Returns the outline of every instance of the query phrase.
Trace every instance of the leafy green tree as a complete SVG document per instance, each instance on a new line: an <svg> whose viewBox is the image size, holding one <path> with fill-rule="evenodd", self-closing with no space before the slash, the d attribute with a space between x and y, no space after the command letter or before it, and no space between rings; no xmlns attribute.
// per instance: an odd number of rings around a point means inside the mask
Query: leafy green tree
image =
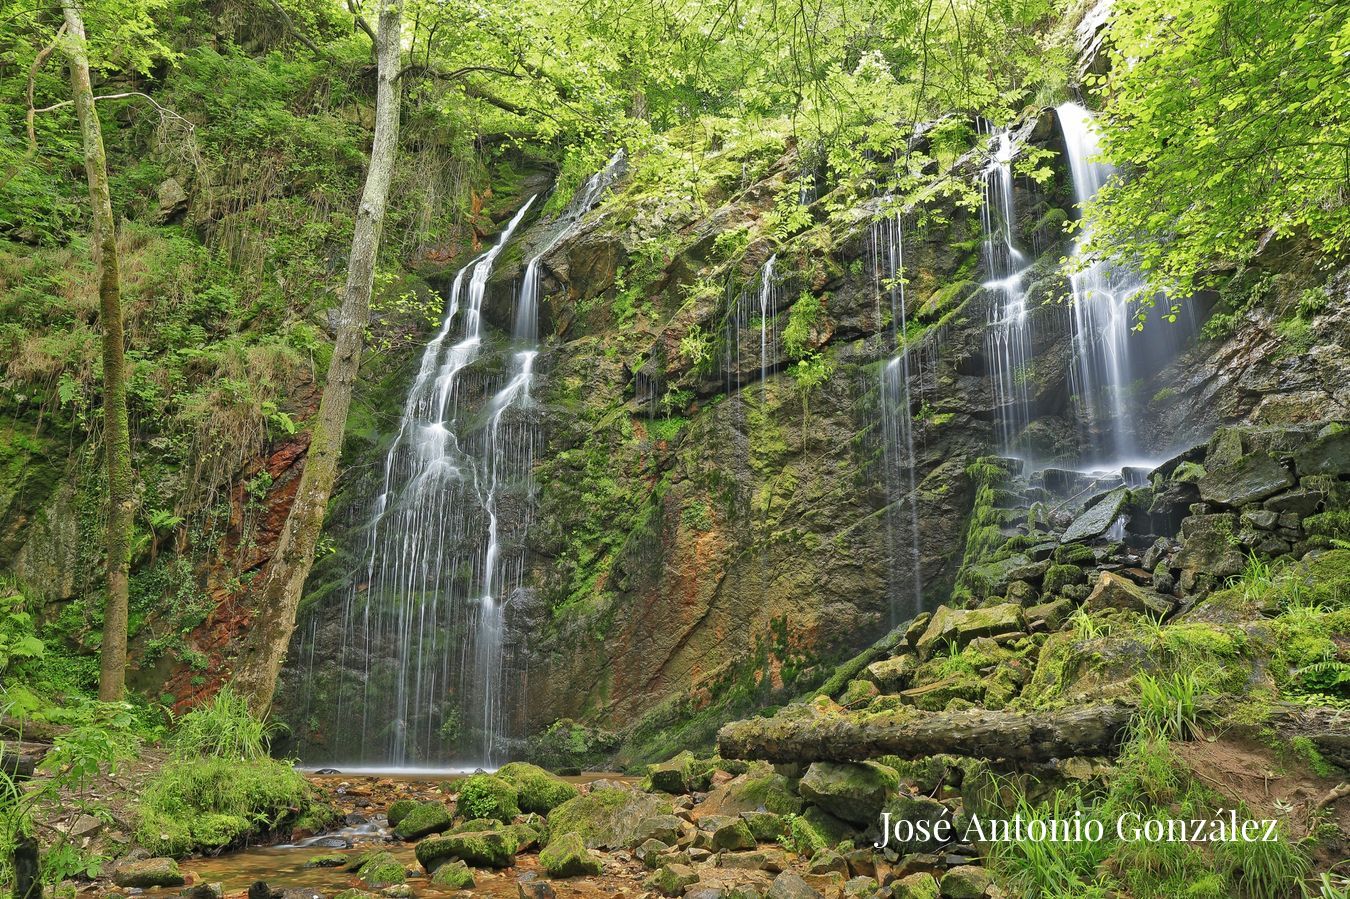
<svg viewBox="0 0 1350 899"><path fill-rule="evenodd" d="M1240 263L1253 257L1267 232L1280 237L1304 235L1326 254L1343 254L1350 239L1350 217L1346 206L1350 175L1350 30L1344 4L1330 0L1179 0L1165 5L1143 0L1117 2L1110 32L1113 47L1110 74L1092 79L1105 100L1103 144L1106 156L1124 167L1126 176L1104 189L1094 207L1096 251L1135 259L1155 286L1183 296L1204 285L1215 263Z"/></svg>

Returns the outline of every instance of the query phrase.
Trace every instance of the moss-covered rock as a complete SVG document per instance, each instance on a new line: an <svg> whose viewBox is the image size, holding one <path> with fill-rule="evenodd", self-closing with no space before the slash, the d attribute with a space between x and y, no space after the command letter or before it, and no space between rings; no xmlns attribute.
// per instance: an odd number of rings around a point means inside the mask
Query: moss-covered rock
<svg viewBox="0 0 1350 899"><path fill-rule="evenodd" d="M113 868L111 875L114 884L121 887L143 889L147 888L180 886L185 883L185 878L174 859L165 857L123 861Z"/></svg>
<svg viewBox="0 0 1350 899"><path fill-rule="evenodd" d="M438 887L460 890L471 889L476 886L476 880L472 870L461 860L454 860L439 866L431 876L431 883Z"/></svg>
<svg viewBox="0 0 1350 899"><path fill-rule="evenodd" d="M422 804L415 799L401 799L391 803L386 814L387 820L390 827L395 827L410 813Z"/></svg>
<svg viewBox="0 0 1350 899"><path fill-rule="evenodd" d="M921 872L905 876L892 884L892 896L896 899L939 899L940 893L940 886L938 881L931 873Z"/></svg>
<svg viewBox="0 0 1350 899"><path fill-rule="evenodd" d="M423 840L417 844L415 851L416 859L429 873L433 873L443 864L458 859L473 867L504 868L514 863L513 842L507 835L497 831L481 831L444 835Z"/></svg>
<svg viewBox="0 0 1350 899"><path fill-rule="evenodd" d="M445 806L438 802L427 802L418 805L402 816L397 826L394 827L394 833L398 838L409 841L416 840L428 835L445 831L451 827L452 818Z"/></svg>
<svg viewBox="0 0 1350 899"><path fill-rule="evenodd" d="M571 831L552 841L540 854L539 860L542 867L550 876L564 878L585 875L598 875L603 867L601 859L588 849L580 834Z"/></svg>
<svg viewBox="0 0 1350 899"><path fill-rule="evenodd" d="M696 809L696 815L737 815L743 812L766 811L782 815L800 813L803 803L801 797L794 792L790 783L785 777L774 772L770 766L760 763L750 771L714 788Z"/></svg>
<svg viewBox="0 0 1350 899"><path fill-rule="evenodd" d="M457 811L462 817L491 819L504 822L508 822L521 813L518 790L509 781L497 776L485 774L476 774L457 783Z"/></svg>
<svg viewBox="0 0 1350 899"><path fill-rule="evenodd" d="M1066 564L1056 563L1049 568L1045 575L1043 585L1044 591L1049 594L1057 594L1062 592L1064 587L1074 584L1086 583L1086 574L1082 568L1075 564Z"/></svg>
<svg viewBox="0 0 1350 899"><path fill-rule="evenodd" d="M312 856L305 861L304 868L334 868L346 866L349 857L341 854L334 853L332 854L323 854Z"/></svg>
<svg viewBox="0 0 1350 899"><path fill-rule="evenodd" d="M617 849L630 845L640 823L654 815L665 815L673 813L670 797L617 787L596 789L567 801L553 810L549 817L549 843L567 833L579 833L588 848Z"/></svg>
<svg viewBox="0 0 1350 899"><path fill-rule="evenodd" d="M899 789L899 775L895 770L873 761L858 763L816 762L812 764L797 786L802 797L843 820L865 825L875 822L885 801Z"/></svg>
<svg viewBox="0 0 1350 899"><path fill-rule="evenodd" d="M783 816L772 812L764 811L748 811L741 813L741 817L757 841L762 842L771 842L779 840L786 832L786 823Z"/></svg>
<svg viewBox="0 0 1350 899"><path fill-rule="evenodd" d="M519 808L524 812L545 814L580 793L574 785L553 776L540 767L525 762L512 762L497 770L497 776L514 786L517 791Z"/></svg>
<svg viewBox="0 0 1350 899"><path fill-rule="evenodd" d="M685 892L686 888L698 883L700 878L695 869L687 865L679 864L668 864L661 867L644 882L644 886L657 891L666 896L678 896Z"/></svg>
<svg viewBox="0 0 1350 899"><path fill-rule="evenodd" d="M756 837L744 820L738 817L711 819L717 823L709 829L711 834L711 843L710 848L714 851L736 851L752 849L756 847L757 843Z"/></svg>
<svg viewBox="0 0 1350 899"><path fill-rule="evenodd" d="M406 872L402 862L388 852L378 852L368 857L356 874L364 884L373 889L379 889L406 882Z"/></svg>

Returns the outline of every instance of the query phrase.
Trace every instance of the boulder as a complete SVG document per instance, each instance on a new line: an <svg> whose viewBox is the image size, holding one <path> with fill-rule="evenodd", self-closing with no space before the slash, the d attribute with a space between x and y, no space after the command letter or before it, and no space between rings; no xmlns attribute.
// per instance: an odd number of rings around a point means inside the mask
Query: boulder
<svg viewBox="0 0 1350 899"><path fill-rule="evenodd" d="M1238 517L1233 514L1204 514L1189 517L1182 522L1180 538L1181 547L1171 563L1183 571L1182 587L1189 588L1196 574L1207 574L1217 578L1223 578L1241 572L1245 565L1245 557L1234 541L1238 526Z"/></svg>
<svg viewBox="0 0 1350 899"><path fill-rule="evenodd" d="M603 867L601 859L589 850L578 833L568 833L551 842L539 855L540 864L549 876L563 878L585 875L598 875Z"/></svg>
<svg viewBox="0 0 1350 899"><path fill-rule="evenodd" d="M741 813L740 817L745 821L751 832L759 842L771 842L780 838L787 830L786 822L782 816L771 812L761 811L749 811Z"/></svg>
<svg viewBox="0 0 1350 899"><path fill-rule="evenodd" d="M562 834L575 832L581 835L588 848L612 850L632 846L639 825L645 820L655 815L670 815L673 809L669 797L617 786L595 788L564 803L553 810L549 817L550 840Z"/></svg>
<svg viewBox="0 0 1350 899"><path fill-rule="evenodd" d="M883 693L896 693L908 686L918 662L915 656L906 654L872 663L865 670L865 678L874 684Z"/></svg>
<svg viewBox="0 0 1350 899"><path fill-rule="evenodd" d="M436 886L456 890L471 889L476 886L475 876L470 868L461 860L454 860L439 866L431 877L431 883Z"/></svg>
<svg viewBox="0 0 1350 899"><path fill-rule="evenodd" d="M368 888L377 889L404 883L406 879L406 872L403 864L389 852L377 852L368 856L357 872L357 876Z"/></svg>
<svg viewBox="0 0 1350 899"><path fill-rule="evenodd" d="M1296 484L1293 474L1275 457L1267 453L1254 453L1242 457L1236 462L1211 468L1197 481L1202 499L1209 503L1236 508L1265 499Z"/></svg>
<svg viewBox="0 0 1350 899"><path fill-rule="evenodd" d="M1061 543L1081 542L1098 538L1105 534L1120 516L1129 494L1127 488L1118 488L1103 496L1074 520L1060 538Z"/></svg>
<svg viewBox="0 0 1350 899"><path fill-rule="evenodd" d="M540 878L536 872L529 871L517 878L518 899L555 899L557 893L546 880Z"/></svg>
<svg viewBox="0 0 1350 899"><path fill-rule="evenodd" d="M177 178L170 177L159 184L156 189L157 209L157 220L160 224L167 222L188 208L189 198L184 188Z"/></svg>
<svg viewBox="0 0 1350 899"><path fill-rule="evenodd" d="M714 851L732 851L754 849L757 844L757 840L745 821L739 818L726 818L718 821L717 826L711 830L711 844L710 848Z"/></svg>
<svg viewBox="0 0 1350 899"><path fill-rule="evenodd" d="M876 762L869 761L860 763L816 762L812 764L797 786L802 797L843 820L867 826L875 821L885 801L897 791L899 786L899 775L894 769Z"/></svg>
<svg viewBox="0 0 1350 899"><path fill-rule="evenodd" d="M167 857L154 857L144 859L123 861L114 868L111 875L114 884L121 887L136 888L172 887L184 885L185 879L176 861Z"/></svg>
<svg viewBox="0 0 1350 899"><path fill-rule="evenodd" d="M417 800L411 799L400 799L392 803L387 810L387 819L388 823L391 828L395 827L410 813L421 805Z"/></svg>
<svg viewBox="0 0 1350 899"><path fill-rule="evenodd" d="M813 855L808 864L808 873L815 874L821 874L833 872L838 872L847 875L849 871L847 861L836 851L828 849L823 849L818 851Z"/></svg>
<svg viewBox="0 0 1350 899"><path fill-rule="evenodd" d="M784 871L775 878L768 892L768 899L823 899L822 894L815 889L799 875L791 871Z"/></svg>
<svg viewBox="0 0 1350 899"><path fill-rule="evenodd" d="M347 864L348 857L340 854L324 854L312 856L303 864L303 868L319 868L342 867Z"/></svg>
<svg viewBox="0 0 1350 899"><path fill-rule="evenodd" d="M665 762L648 767L648 777L652 789L672 794L680 794L690 792L693 788L694 769L697 761L694 755L686 750Z"/></svg>
<svg viewBox="0 0 1350 899"><path fill-rule="evenodd" d="M949 843L950 839L938 838L944 827L943 822L950 822L952 818L951 810L941 802L925 795L901 795L887 802L883 811L890 814L891 830L889 845L900 855L917 852L931 852ZM912 834L915 838L908 840L896 838ZM901 823L898 835L896 825L901 822L908 822L911 827Z"/></svg>
<svg viewBox="0 0 1350 899"><path fill-rule="evenodd" d="M1066 621L1073 610L1073 603L1066 599L1060 599L1030 607L1026 611L1025 616L1029 627L1035 628L1039 622L1046 630L1055 631Z"/></svg>
<svg viewBox="0 0 1350 899"><path fill-rule="evenodd" d="M679 864L667 864L648 877L644 884L648 888L653 889L667 896L678 896L685 892L686 888L698 882L700 878L697 872L690 866Z"/></svg>
<svg viewBox="0 0 1350 899"><path fill-rule="evenodd" d="M983 899L993 882L993 878L985 868L971 865L966 865L950 869L941 877L940 890L943 899Z"/></svg>
<svg viewBox="0 0 1350 899"><path fill-rule="evenodd" d="M1126 578L1110 572L1101 572L1097 582L1083 607L1086 612L1091 613L1115 609L1161 617L1170 613L1173 607L1171 600L1156 592L1138 585Z"/></svg>
<svg viewBox="0 0 1350 899"><path fill-rule="evenodd" d="M415 852L417 861L431 874L443 864L458 859L473 867L504 868L514 863L513 841L504 834L496 831L481 831L451 834L423 840L416 845Z"/></svg>
<svg viewBox="0 0 1350 899"><path fill-rule="evenodd" d="M1024 619L1021 607L1014 603L1002 603L986 608L967 610L955 610L943 605L935 611L925 632L917 641L917 648L920 658L926 659L943 646L954 645L962 648L973 639L983 636L996 636L1023 630Z"/></svg>
<svg viewBox="0 0 1350 899"><path fill-rule="evenodd" d="M579 790L572 784L555 777L536 765L522 762L511 762L496 771L497 777L509 783L517 789L519 809L525 813L547 814L554 808L579 794Z"/></svg>
<svg viewBox="0 0 1350 899"><path fill-rule="evenodd" d="M758 870L776 874L789 868L789 861L787 853L779 849L758 850L722 853L718 858L718 865L723 868L745 870Z"/></svg>
<svg viewBox="0 0 1350 899"><path fill-rule="evenodd" d="M802 806L802 799L793 792L787 779L762 763L750 771L712 789L702 803L694 807L693 816L696 820L709 815L738 815L746 812L765 811L781 815L800 813Z"/></svg>
<svg viewBox="0 0 1350 899"><path fill-rule="evenodd" d="M939 881L931 874L926 872L916 872L903 877L891 884L893 899L937 899L940 895Z"/></svg>
<svg viewBox="0 0 1350 899"><path fill-rule="evenodd" d="M656 840L667 846L673 846L677 844L684 828L688 825L679 818L673 815L655 815L642 820L635 829L630 845L639 845L650 840Z"/></svg>
<svg viewBox="0 0 1350 899"><path fill-rule="evenodd" d="M1317 439L1305 445L1294 453L1293 462L1299 477L1305 477L1312 475L1327 475L1340 478L1350 475L1350 429L1340 425L1329 425Z"/></svg>
<svg viewBox="0 0 1350 899"><path fill-rule="evenodd" d="M440 802L426 802L407 812L394 828L394 835L405 841L413 841L432 834L442 832L449 829L453 823L449 811Z"/></svg>

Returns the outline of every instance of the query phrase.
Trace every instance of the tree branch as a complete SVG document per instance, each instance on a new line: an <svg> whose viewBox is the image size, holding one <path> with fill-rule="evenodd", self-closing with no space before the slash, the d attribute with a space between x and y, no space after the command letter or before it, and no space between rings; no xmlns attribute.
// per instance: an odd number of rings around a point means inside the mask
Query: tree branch
<svg viewBox="0 0 1350 899"><path fill-rule="evenodd" d="M195 131L195 124L174 111L163 106L147 94L137 91L129 91L115 94L99 95L92 98L96 101L105 100L124 99L138 97L148 101L163 116L181 121L189 131ZM34 110L30 109L30 113L40 113L52 111L73 104L74 100L67 100Z"/></svg>
<svg viewBox="0 0 1350 899"><path fill-rule="evenodd" d="M374 30L361 14L358 6L355 0L347 0L347 6L354 18L355 24L370 38L373 48L377 40Z"/></svg>
<svg viewBox="0 0 1350 899"><path fill-rule="evenodd" d="M27 102L26 123L28 142L27 157L31 157L36 153L37 145L35 130L35 119L34 96L36 75L55 49L66 30L66 23L62 24L49 44L37 54L29 70L26 93Z"/></svg>
<svg viewBox="0 0 1350 899"><path fill-rule="evenodd" d="M268 0L269 4L282 20L288 31L305 46L317 55L325 57L329 56L314 41L301 31L284 8L277 0Z"/></svg>

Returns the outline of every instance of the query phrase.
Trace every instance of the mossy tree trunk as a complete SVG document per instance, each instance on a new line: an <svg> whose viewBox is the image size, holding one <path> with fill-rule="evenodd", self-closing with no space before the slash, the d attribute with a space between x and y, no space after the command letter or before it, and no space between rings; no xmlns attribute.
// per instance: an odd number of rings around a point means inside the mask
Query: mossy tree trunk
<svg viewBox="0 0 1350 899"><path fill-rule="evenodd" d="M104 440L109 500L105 541L106 563L106 590L100 671L99 697L107 702L123 698L127 648L130 552L135 503L128 421L125 350L115 223L113 216L104 145L92 89L83 18L76 0L61 0L68 35L65 41L74 101L81 132L92 215L95 251L100 273L99 290L102 337Z"/></svg>
<svg viewBox="0 0 1350 899"><path fill-rule="evenodd" d="M381 5L376 37L377 75L376 119L369 167L356 219L344 296L338 320L336 342L298 490L273 556L254 599L258 613L241 647L233 675L233 687L248 698L251 709L260 716L268 711L294 626L303 585L310 570L337 470L345 426L364 341L381 232L396 155L401 111L400 60L402 0L385 0Z"/></svg>

